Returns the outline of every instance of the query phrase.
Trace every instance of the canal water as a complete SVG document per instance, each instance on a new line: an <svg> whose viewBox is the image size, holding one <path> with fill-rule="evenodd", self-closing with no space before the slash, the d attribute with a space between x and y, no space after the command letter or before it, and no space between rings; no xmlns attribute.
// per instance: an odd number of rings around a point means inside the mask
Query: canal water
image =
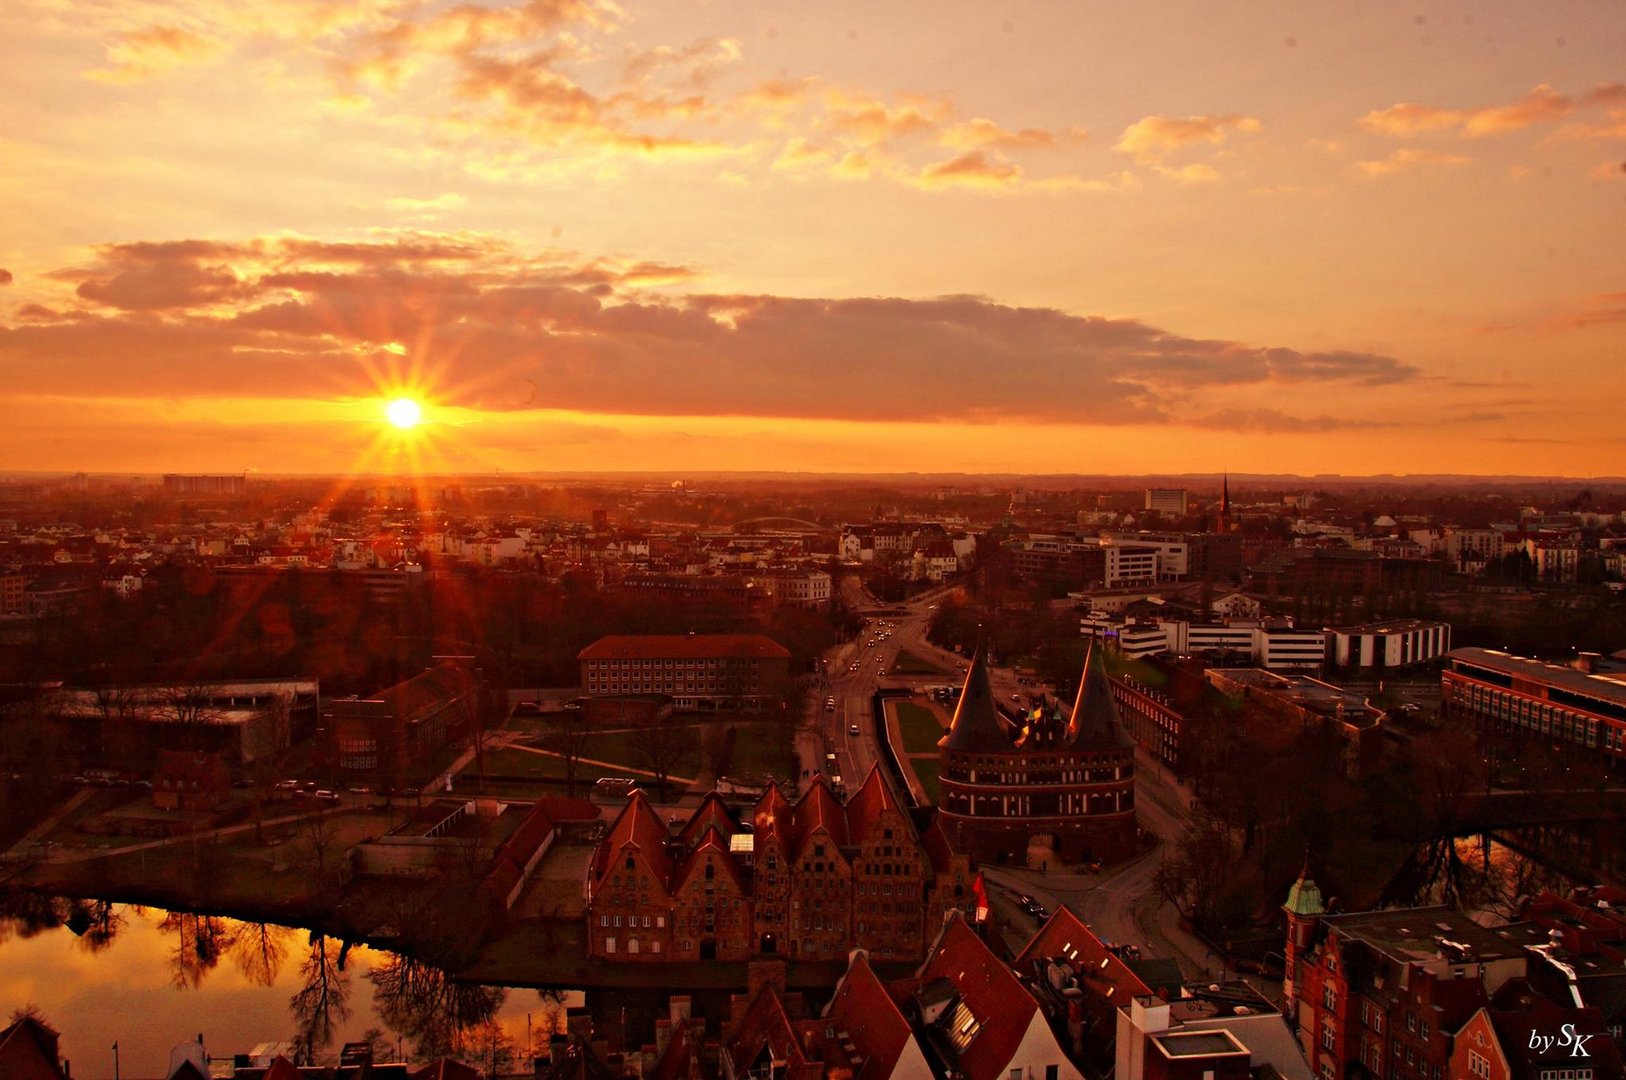
<svg viewBox="0 0 1626 1080"><path fill-rule="evenodd" d="M77 1080L114 1077L113 1043L117 1042L122 1080L166 1077L172 1047L201 1037L209 1054L218 1060L270 1041L308 1042L318 1062L335 1057L342 1042L361 1040L371 1028L392 1051L441 1053L450 1048L489 1057L493 1049L523 1059L527 1034L538 1049L563 1025L564 1008L558 996L537 990L463 986L447 982L438 970L362 945L345 950L338 941L295 929L123 905L41 900L0 915L0 1025L17 1009L31 1006L62 1035L61 1050Z"/></svg>

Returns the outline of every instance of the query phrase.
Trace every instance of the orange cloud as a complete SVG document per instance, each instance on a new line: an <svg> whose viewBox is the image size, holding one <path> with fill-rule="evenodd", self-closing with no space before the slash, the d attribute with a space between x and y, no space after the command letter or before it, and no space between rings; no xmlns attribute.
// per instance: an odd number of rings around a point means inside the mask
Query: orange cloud
<svg viewBox="0 0 1626 1080"><path fill-rule="evenodd" d="M959 155L952 159L926 166L919 175L918 183L927 189L957 186L984 188L1009 188L1020 184L1023 178L1023 169L1011 163L991 158L980 149Z"/></svg>
<svg viewBox="0 0 1626 1080"><path fill-rule="evenodd" d="M1000 150L1004 151L1055 147L1060 145L1082 143L1087 137L1087 132L1082 127L1071 127L1058 132L1035 127L1016 131L1005 128L991 120L978 117L953 125L943 130L939 141L944 146L969 150Z"/></svg>
<svg viewBox="0 0 1626 1080"><path fill-rule="evenodd" d="M1413 148L1396 150L1384 159L1360 161L1354 165L1362 176L1374 179L1413 169L1428 167L1455 167L1468 164L1471 159L1463 155Z"/></svg>
<svg viewBox="0 0 1626 1080"><path fill-rule="evenodd" d="M1367 113L1357 121L1358 126L1381 135L1404 138L1435 132L1453 131L1465 138L1476 138L1523 130L1532 126L1556 123L1579 109L1610 106L1626 101L1626 83L1604 83L1578 98L1565 94L1546 84L1538 85L1516 100L1505 105L1464 108L1443 108L1414 103L1402 103Z"/></svg>
<svg viewBox="0 0 1626 1080"><path fill-rule="evenodd" d="M122 34L107 49L111 67L87 72L87 77L108 83L127 83L141 80L171 69L207 62L223 52L223 42L178 27L160 25Z"/></svg>
<svg viewBox="0 0 1626 1080"><path fill-rule="evenodd" d="M12 394L82 395L85 385L108 397L234 397L353 398L406 378L448 406L500 412L541 408L653 416L747 416L866 421L988 421L1011 418L1105 424L1206 422L1191 403L1203 388L1227 388L1231 397L1256 393L1262 410L1285 385L1380 386L1416 379L1417 368L1393 358L1360 352L1309 352L1187 337L1133 320L1003 306L978 297L833 299L691 293L659 298L642 290L688 281L691 268L631 260L527 257L492 239L407 236L370 243L305 240L193 241L105 246L87 263L47 278L62 285L64 304L16 312L0 330L0 364Z"/></svg>
<svg viewBox="0 0 1626 1080"><path fill-rule="evenodd" d="M1113 149L1129 154L1142 164L1151 164L1186 146L1199 143L1219 145L1233 132L1254 133L1262 128L1257 118L1238 114L1221 116L1170 117L1159 115L1148 116L1128 126Z"/></svg>

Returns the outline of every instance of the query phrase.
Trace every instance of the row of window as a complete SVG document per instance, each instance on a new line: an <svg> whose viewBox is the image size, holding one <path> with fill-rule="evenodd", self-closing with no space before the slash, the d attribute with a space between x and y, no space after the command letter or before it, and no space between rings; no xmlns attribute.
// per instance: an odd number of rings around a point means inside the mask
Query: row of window
<svg viewBox="0 0 1626 1080"><path fill-rule="evenodd" d="M618 660L588 660L587 665L589 670L601 670L624 671L629 669L678 668L690 670L715 669L719 667L748 667L752 670L758 670L761 662L755 659L745 660L714 659L700 660L695 659L679 660L668 659Z"/></svg>

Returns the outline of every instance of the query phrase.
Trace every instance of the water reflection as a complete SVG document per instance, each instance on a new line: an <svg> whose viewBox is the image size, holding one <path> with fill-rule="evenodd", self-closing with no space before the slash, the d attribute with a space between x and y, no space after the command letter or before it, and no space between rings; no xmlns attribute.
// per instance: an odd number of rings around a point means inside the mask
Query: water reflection
<svg viewBox="0 0 1626 1080"><path fill-rule="evenodd" d="M522 1058L527 1034L537 1048L564 1025L565 1011L557 995L456 983L426 964L304 930L195 913L162 911L100 901L56 899L0 889L0 1013L32 1003L63 1033L64 1054L75 1061L75 1076L112 1076L109 1045L120 1041L124 1075L163 1075L171 1046L203 1033L210 1053L219 1058L267 1041L294 1041L301 1057L330 1062L343 1042L370 1041L390 1060L400 1052L417 1061L445 1055L489 1065Z"/></svg>
<svg viewBox="0 0 1626 1080"><path fill-rule="evenodd" d="M1468 837L1435 839L1419 844L1388 885L1381 900L1382 905L1414 906L1443 904L1504 919L1515 919L1524 901L1544 891L1568 892L1578 882L1540 860L1482 834Z"/></svg>
<svg viewBox="0 0 1626 1080"><path fill-rule="evenodd" d="M455 982L441 970L405 956L393 955L373 967L367 976L374 986L374 1001L381 1018L394 1030L412 1040L417 1058L461 1055L468 1051L486 1049L496 1035L490 1030L492 1018L508 996L505 989Z"/></svg>
<svg viewBox="0 0 1626 1080"><path fill-rule="evenodd" d="M350 978L342 969L342 959L348 950L324 935L312 931L309 936L310 948L300 968L301 985L289 999L289 1008L296 1025L297 1041L303 1044L308 1061L317 1047L324 1047L332 1042L335 1028L349 1019Z"/></svg>

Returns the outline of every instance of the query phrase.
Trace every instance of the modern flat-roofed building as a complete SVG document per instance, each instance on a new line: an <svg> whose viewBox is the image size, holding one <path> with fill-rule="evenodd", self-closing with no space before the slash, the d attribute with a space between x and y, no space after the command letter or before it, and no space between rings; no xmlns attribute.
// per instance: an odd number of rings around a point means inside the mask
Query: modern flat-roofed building
<svg viewBox="0 0 1626 1080"><path fill-rule="evenodd" d="M1327 659L1333 667L1382 671L1421 665L1440 658L1450 649L1450 626L1441 622L1407 619L1345 627L1332 627L1327 630Z"/></svg>
<svg viewBox="0 0 1626 1080"><path fill-rule="evenodd" d="M163 486L166 493L180 495L212 495L235 496L242 495L246 487L246 477L242 475L220 475L164 474Z"/></svg>
<svg viewBox="0 0 1626 1080"><path fill-rule="evenodd" d="M1466 648L1450 651L1442 674L1441 707L1444 717L1471 721L1483 731L1549 741L1588 756L1596 755L1614 772L1626 771L1626 671L1609 671L1590 658L1581 660L1582 670L1514 656L1497 650Z"/></svg>
<svg viewBox="0 0 1626 1080"><path fill-rule="evenodd" d="M579 653L581 685L588 695L617 694L667 694L679 710L707 710L757 707L782 694L788 685L790 652L767 636L755 634L614 635L601 638Z"/></svg>
<svg viewBox="0 0 1626 1080"><path fill-rule="evenodd" d="M1188 513L1188 491L1182 488L1145 488L1144 509L1164 514L1183 516Z"/></svg>

